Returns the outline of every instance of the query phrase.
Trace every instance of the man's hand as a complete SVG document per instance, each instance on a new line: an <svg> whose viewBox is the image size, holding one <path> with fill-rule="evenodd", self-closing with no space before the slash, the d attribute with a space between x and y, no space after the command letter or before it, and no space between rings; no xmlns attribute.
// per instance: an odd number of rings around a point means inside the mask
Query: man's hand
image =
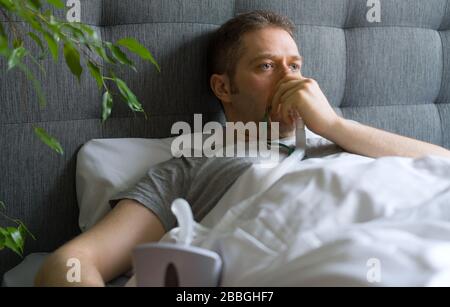
<svg viewBox="0 0 450 307"><path fill-rule="evenodd" d="M298 76L289 75L279 81L276 87L275 93L271 102L271 120L285 123L293 127L296 119L300 117L308 128L315 133L321 135L327 134L336 124L340 118L335 112L331 106L315 80Z"/></svg>
<svg viewBox="0 0 450 307"><path fill-rule="evenodd" d="M333 142L349 152L376 158L386 156L420 157L426 155L436 155L450 158L450 151L439 146L388 132L344 119L336 114L315 80L297 76L289 75L279 81L271 102L271 120L286 124L293 130L296 118L301 117L307 127L312 131Z"/></svg>

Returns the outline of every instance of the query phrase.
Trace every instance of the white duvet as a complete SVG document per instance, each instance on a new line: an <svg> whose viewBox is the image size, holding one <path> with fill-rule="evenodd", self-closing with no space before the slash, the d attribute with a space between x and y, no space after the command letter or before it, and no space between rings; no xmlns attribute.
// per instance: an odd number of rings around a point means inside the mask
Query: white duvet
<svg viewBox="0 0 450 307"><path fill-rule="evenodd" d="M227 192L217 205L195 228L194 245L214 250L220 254L224 263L221 286L365 286L369 285L390 286L450 286L450 159L432 156L415 159L392 157L373 159L347 153L334 154L321 158L311 158L298 162L303 156L302 150L298 150L276 167L267 169L256 164L245 172ZM179 228L174 228L161 241L173 241L179 238ZM30 275L28 284L32 284L34 273L29 273L31 265L24 265L19 275ZM132 278L127 285L134 285ZM5 277L14 277L12 273Z"/></svg>
<svg viewBox="0 0 450 307"><path fill-rule="evenodd" d="M241 176L201 224L196 224L193 245L214 250L220 254L224 262L221 286L349 286L368 285L391 286L431 286L450 285L450 159L431 156L415 159L392 157L373 159L347 153L341 153L322 158L297 161L301 154L296 152L274 169L259 169L257 164ZM180 229L175 228L164 237L163 241L175 240Z"/></svg>

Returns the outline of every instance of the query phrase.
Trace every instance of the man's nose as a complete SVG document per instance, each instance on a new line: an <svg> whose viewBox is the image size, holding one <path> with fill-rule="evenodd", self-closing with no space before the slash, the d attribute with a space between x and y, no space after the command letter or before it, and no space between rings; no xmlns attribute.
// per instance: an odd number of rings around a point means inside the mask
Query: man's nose
<svg viewBox="0 0 450 307"><path fill-rule="evenodd" d="M294 76L298 76L299 72L297 71L293 71L291 67L289 65L285 64L284 64L281 69L280 76L280 80L285 77L289 76L290 75Z"/></svg>
<svg viewBox="0 0 450 307"><path fill-rule="evenodd" d="M299 74L299 72L295 72L287 65L283 65L278 74L277 82L281 81L284 78L290 76L298 76Z"/></svg>

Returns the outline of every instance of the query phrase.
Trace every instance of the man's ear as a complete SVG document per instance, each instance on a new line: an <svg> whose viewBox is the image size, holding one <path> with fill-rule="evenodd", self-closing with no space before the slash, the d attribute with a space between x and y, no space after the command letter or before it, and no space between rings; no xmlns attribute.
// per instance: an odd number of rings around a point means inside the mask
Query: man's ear
<svg viewBox="0 0 450 307"><path fill-rule="evenodd" d="M231 103L231 89L229 79L227 75L225 74L213 74L210 79L210 85L212 90L216 96L223 104L227 104Z"/></svg>

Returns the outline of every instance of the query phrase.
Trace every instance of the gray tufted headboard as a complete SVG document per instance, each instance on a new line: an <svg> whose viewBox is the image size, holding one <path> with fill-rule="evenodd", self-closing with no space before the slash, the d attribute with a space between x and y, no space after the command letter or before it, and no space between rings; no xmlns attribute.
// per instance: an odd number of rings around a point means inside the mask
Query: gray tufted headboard
<svg viewBox="0 0 450 307"><path fill-rule="evenodd" d="M78 233L78 213L75 186L76 153L83 144L93 138L141 137L153 138L170 136L171 123L181 120L192 122L194 113L204 113L206 120L223 119L219 106L208 90L206 79L205 49L209 33L236 14L256 9L269 9L289 16L296 24L297 41L305 61L303 74L317 80L332 104L341 115L370 125L444 146L450 149L450 0L381 0L381 22L370 23L366 18L368 0L81 0L81 20L97 28L105 40L113 41L126 36L136 37L150 49L163 70L159 75L151 64L141 64L138 73L124 71L122 75L142 102L149 116L148 120L131 113L124 104L115 104L112 116L105 124L101 125L101 95L94 82L84 76L79 84L66 68L62 59L57 66L47 59L44 64L48 74L39 76L45 86L48 103L45 109L40 110L34 90L22 74L14 71L6 73L5 63L0 61L0 200L6 201L8 215L22 219L39 240L27 242L26 253L37 251L51 251ZM55 155L33 135L32 125L41 126L59 139L65 150L65 156ZM0 258L0 275L21 260L8 251L2 251ZM5 20L0 15L0 22L6 25ZM6 222L0 219L1 226Z"/></svg>

